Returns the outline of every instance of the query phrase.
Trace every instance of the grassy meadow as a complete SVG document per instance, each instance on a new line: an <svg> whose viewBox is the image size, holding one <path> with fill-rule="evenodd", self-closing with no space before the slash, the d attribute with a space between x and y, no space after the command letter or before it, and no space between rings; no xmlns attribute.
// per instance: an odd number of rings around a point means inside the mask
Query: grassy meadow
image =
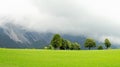
<svg viewBox="0 0 120 67"><path fill-rule="evenodd" d="M0 52L0 67L120 67L120 50L77 50L79 51L75 50L71 51L72 50L66 50L68 51L64 50L65 51L59 50L48 50L32 49L2 49L1 47Z"/></svg>

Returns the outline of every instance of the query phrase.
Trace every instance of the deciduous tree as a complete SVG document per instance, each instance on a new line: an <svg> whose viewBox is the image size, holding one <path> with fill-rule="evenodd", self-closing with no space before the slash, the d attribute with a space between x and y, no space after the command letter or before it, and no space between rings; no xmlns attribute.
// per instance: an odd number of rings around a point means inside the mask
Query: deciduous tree
<svg viewBox="0 0 120 67"><path fill-rule="evenodd" d="M91 47L96 47L96 44L94 40L89 38L87 39L86 40L84 44L84 45L87 49L88 47L90 51Z"/></svg>
<svg viewBox="0 0 120 67"><path fill-rule="evenodd" d="M107 49L111 46L111 43L110 42L106 37L105 42L106 43L104 43Z"/></svg>
<svg viewBox="0 0 120 67"><path fill-rule="evenodd" d="M51 45L56 49L60 49L60 48L62 45L62 39L60 35L59 34L55 34L52 39L51 41Z"/></svg>

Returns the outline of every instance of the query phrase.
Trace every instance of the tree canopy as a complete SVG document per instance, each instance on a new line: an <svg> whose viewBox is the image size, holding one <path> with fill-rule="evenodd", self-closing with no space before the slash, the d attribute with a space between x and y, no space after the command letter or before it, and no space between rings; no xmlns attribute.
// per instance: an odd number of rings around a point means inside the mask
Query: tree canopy
<svg viewBox="0 0 120 67"><path fill-rule="evenodd" d="M104 43L107 49L111 46L111 43L110 42L106 37L105 42L106 43Z"/></svg>
<svg viewBox="0 0 120 67"><path fill-rule="evenodd" d="M96 44L94 40L89 38L87 39L86 40L84 44L84 45L87 49L88 47L90 51L91 47L96 47Z"/></svg>
<svg viewBox="0 0 120 67"><path fill-rule="evenodd" d="M60 34L55 34L52 39L50 45L56 49L65 50L79 50L80 48L80 44L76 42L74 43L68 40L66 40L59 35Z"/></svg>
<svg viewBox="0 0 120 67"><path fill-rule="evenodd" d="M51 41L51 45L56 49L59 49L62 45L62 39L60 35L59 34L55 34L52 39Z"/></svg>
<svg viewBox="0 0 120 67"><path fill-rule="evenodd" d="M77 42L72 42L63 38L58 34L55 34L52 39L49 46L44 48L47 49L52 49L65 50L80 50L80 44ZM96 47L96 43L94 39L88 38L87 38L84 43L84 47L88 48L89 50L93 47ZM111 45L110 41L107 39L106 38L104 43L107 49L108 49ZM102 50L103 48L103 46L97 45L98 47L94 49Z"/></svg>

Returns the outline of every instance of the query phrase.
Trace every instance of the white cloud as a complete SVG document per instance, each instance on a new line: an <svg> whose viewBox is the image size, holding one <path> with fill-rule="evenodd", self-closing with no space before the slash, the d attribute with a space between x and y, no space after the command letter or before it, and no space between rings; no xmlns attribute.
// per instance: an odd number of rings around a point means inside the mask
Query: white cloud
<svg viewBox="0 0 120 67"><path fill-rule="evenodd" d="M67 33L77 35L84 34L90 37L93 37L101 41L103 41L103 39L109 36L109 37L113 42L114 43L120 44L120 32L117 30L120 29L120 8L120 1L118 0L0 0L0 15L1 19L0 20L0 24L4 23L9 20L11 20L11 23L14 23L22 25L28 27L28 28L43 32L52 32ZM116 40L117 42L114 41Z"/></svg>
<svg viewBox="0 0 120 67"><path fill-rule="evenodd" d="M30 0L0 0L0 7L1 11L0 9L0 15L5 15L10 16L8 15L13 16L22 16L32 14L34 14L38 13L37 10L37 8L32 4Z"/></svg>
<svg viewBox="0 0 120 67"><path fill-rule="evenodd" d="M106 35L103 35L96 38L98 41L105 43L104 42L104 41L107 37L110 41L110 43L111 41L113 45L114 44L119 45L120 43L120 37L116 36L114 36L108 35L110 36Z"/></svg>

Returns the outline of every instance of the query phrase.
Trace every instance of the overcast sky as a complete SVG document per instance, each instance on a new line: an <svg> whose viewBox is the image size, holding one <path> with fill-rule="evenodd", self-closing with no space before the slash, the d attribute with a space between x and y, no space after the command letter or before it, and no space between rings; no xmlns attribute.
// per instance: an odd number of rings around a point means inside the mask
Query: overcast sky
<svg viewBox="0 0 120 67"><path fill-rule="evenodd" d="M120 26L120 1L118 0L0 0L0 25L1 25L7 22L18 24L25 26L28 28L42 32L48 32L64 33L68 33L74 35L82 35L80 34L87 36L92 37L100 41L104 41L105 38L109 38L114 44L120 44L120 30L119 32Z"/></svg>

